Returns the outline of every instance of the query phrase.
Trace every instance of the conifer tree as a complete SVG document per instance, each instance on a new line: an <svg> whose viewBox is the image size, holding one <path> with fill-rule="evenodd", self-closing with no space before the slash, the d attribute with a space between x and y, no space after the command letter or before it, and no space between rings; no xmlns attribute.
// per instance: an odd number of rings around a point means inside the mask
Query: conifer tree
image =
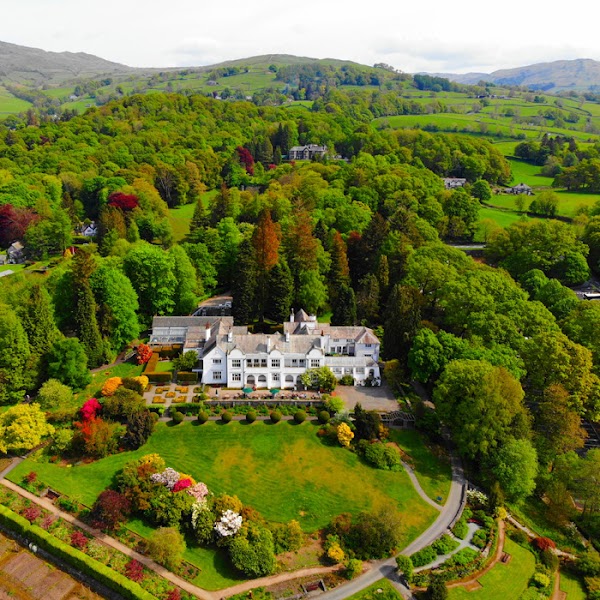
<svg viewBox="0 0 600 600"><path fill-rule="evenodd" d="M354 290L348 284L341 284L339 287L332 305L333 312L331 320L331 325L342 325L346 326L355 324L357 316L357 308Z"/></svg>
<svg viewBox="0 0 600 600"><path fill-rule="evenodd" d="M237 269L234 275L232 285L232 293L233 297L232 312L234 319L236 323L249 323L256 317L256 305L255 301L256 291L256 261L254 248L252 244L249 240L243 240L239 246L237 264Z"/></svg>
<svg viewBox="0 0 600 600"><path fill-rule="evenodd" d="M38 282L31 286L27 297L19 308L18 312L24 329L27 335L32 354L39 357L46 353L51 347L54 342L60 337L60 333L55 323L53 309L49 294Z"/></svg>
<svg viewBox="0 0 600 600"><path fill-rule="evenodd" d="M284 260L280 260L269 272L267 302L265 312L266 317L278 323L284 322L289 316L294 295L293 278L288 265Z"/></svg>

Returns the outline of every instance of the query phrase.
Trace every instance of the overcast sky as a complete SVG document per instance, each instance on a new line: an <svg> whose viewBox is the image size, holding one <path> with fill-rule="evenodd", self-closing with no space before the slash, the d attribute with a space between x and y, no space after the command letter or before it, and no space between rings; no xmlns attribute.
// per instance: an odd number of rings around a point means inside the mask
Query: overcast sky
<svg viewBox="0 0 600 600"><path fill-rule="evenodd" d="M263 54L291 54L310 57L347 59L370 65L382 61L406 72L482 72L560 59L589 58L600 60L600 42L596 19L585 15L585 6L559 9L529 0L503 0L496 2L477 0L374 0L360 2L353 0L253 0L21 0L6 2L0 22L0 40L55 51L87 52L113 61L140 67L198 66Z"/></svg>

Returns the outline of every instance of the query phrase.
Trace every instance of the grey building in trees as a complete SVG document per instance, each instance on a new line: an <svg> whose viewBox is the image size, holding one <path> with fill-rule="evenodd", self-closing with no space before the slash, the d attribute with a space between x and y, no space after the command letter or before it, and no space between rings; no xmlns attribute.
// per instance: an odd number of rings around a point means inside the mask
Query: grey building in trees
<svg viewBox="0 0 600 600"><path fill-rule="evenodd" d="M288 156L288 160L312 160L315 156L322 157L327 153L328 148L324 145L322 146L314 144L309 144L302 146L295 146L289 149Z"/></svg>

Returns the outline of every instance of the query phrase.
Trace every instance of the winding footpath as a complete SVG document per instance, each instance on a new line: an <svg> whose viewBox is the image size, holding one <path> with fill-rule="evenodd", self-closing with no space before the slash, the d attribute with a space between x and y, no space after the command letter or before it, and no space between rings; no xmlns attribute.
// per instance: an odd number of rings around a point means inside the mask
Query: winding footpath
<svg viewBox="0 0 600 600"><path fill-rule="evenodd" d="M430 544L443 534L454 521L458 513L462 510L464 497L467 483L465 479L460 461L453 454L452 459L452 480L451 489L446 504L441 508L439 516L433 524L415 540L401 551L400 554L410 555ZM405 598L410 599L414 598L409 588L402 583L397 575L395 558L370 562L370 569L362 575L346 584L337 587L332 590L321 595L319 599L328 600L341 600L358 592L371 585L383 577L388 578L397 590ZM424 493L417 481L415 489Z"/></svg>
<svg viewBox="0 0 600 600"><path fill-rule="evenodd" d="M317 576L336 570L339 566L307 568L297 571L278 574L241 583L226 589L213 592L198 587L172 573L146 556L142 555L109 536L89 526L70 514L59 509L49 500L37 497L4 477L23 459L14 459L12 464L1 473L1 484L69 522L79 527L99 540L128 556L134 558L172 583L202 600L218 600L262 586L268 586L304 577ZM450 492L446 503L443 507L428 497L422 488L413 470L407 463L402 464L420 498L440 512L435 522L415 540L400 552L409 555L430 544L447 530L461 510L466 485L460 461L452 455L452 480ZM396 563L394 558L369 562L369 568L363 575L320 596L325 600L341 600L362 590L383 577L388 578L404 598L414 598L409 590L399 579L396 573Z"/></svg>

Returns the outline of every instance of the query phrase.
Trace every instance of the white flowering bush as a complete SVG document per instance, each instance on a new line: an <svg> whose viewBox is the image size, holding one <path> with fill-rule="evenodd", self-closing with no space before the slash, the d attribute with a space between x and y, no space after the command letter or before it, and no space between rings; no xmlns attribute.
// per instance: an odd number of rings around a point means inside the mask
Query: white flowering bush
<svg viewBox="0 0 600 600"><path fill-rule="evenodd" d="M194 485L186 489L186 492L200 502L204 501L205 503L207 497L209 493L208 487L203 482L199 482Z"/></svg>
<svg viewBox="0 0 600 600"><path fill-rule="evenodd" d="M208 510L208 505L206 501L198 501L193 504L191 514L191 522L194 529L198 528L197 527L199 515L203 512Z"/></svg>
<svg viewBox="0 0 600 600"><path fill-rule="evenodd" d="M168 467L161 473L156 473L150 476L153 482L161 484L165 486L171 491L180 478L180 473L173 469Z"/></svg>
<svg viewBox="0 0 600 600"><path fill-rule="evenodd" d="M468 502L472 505L476 505L483 506L488 503L488 496L482 492L472 489L468 489L466 494Z"/></svg>
<svg viewBox="0 0 600 600"><path fill-rule="evenodd" d="M239 514L231 510L227 510L222 513L221 518L215 524L214 529L220 536L225 537L235 535L240 529L242 525L242 516Z"/></svg>

